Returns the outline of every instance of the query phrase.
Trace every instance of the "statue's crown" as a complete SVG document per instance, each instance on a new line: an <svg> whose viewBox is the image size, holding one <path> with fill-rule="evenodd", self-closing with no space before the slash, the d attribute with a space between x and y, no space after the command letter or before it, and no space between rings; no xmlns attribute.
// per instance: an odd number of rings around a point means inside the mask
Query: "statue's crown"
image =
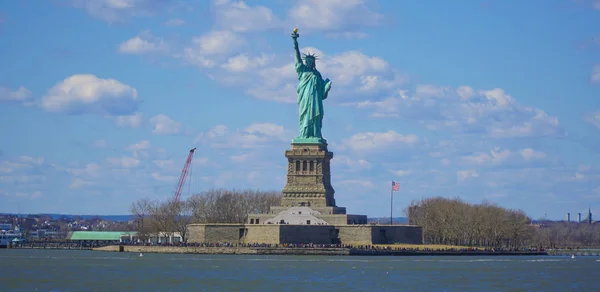
<svg viewBox="0 0 600 292"><path fill-rule="evenodd" d="M304 55L303 59L307 59L312 58L314 60L318 59L319 57L315 54L311 54L313 53L309 52L305 54L302 55Z"/></svg>

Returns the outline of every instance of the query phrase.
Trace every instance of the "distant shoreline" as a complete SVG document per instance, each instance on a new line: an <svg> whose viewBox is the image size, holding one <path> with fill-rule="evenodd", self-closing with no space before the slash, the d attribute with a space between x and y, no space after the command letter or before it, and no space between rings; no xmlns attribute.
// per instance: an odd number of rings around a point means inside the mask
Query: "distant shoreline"
<svg viewBox="0 0 600 292"><path fill-rule="evenodd" d="M537 256L548 255L548 252L530 252L526 251L518 252L463 251L417 251L370 249L342 248L293 248L281 247L277 248L257 247L187 247L165 246L124 246L112 245L91 249L95 251L122 252L137 253L164 253L187 254L232 254L263 255L325 255L332 256L336 255L341 256Z"/></svg>

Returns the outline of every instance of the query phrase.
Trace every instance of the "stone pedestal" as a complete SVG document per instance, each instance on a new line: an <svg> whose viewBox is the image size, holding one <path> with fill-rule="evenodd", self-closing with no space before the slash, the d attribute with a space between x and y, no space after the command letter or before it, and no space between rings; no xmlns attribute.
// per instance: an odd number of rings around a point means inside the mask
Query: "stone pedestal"
<svg viewBox="0 0 600 292"><path fill-rule="evenodd" d="M313 208L324 207L335 207L334 190L331 184L330 161L333 157L333 153L328 151L326 144L318 143L293 143L290 150L285 151L285 155L288 160L287 183L283 190L282 207L292 207L305 206Z"/></svg>

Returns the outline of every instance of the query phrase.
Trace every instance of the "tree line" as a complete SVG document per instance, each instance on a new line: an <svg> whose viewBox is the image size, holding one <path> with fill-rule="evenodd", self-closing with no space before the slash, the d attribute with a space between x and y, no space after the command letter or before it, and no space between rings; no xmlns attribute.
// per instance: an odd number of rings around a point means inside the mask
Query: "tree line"
<svg viewBox="0 0 600 292"><path fill-rule="evenodd" d="M439 197L434 197L411 202L411 204L404 210L411 224L422 226L424 243L439 244L503 248L538 247L546 248L569 247L583 247L600 246L600 224L592 224L569 222L556 222L548 221L541 223L535 222L521 210L515 210L504 208L486 201L480 204L470 204L457 197L452 199Z"/></svg>
<svg viewBox="0 0 600 292"><path fill-rule="evenodd" d="M282 193L273 191L241 190L212 189L201 193L193 195L184 200L176 201L172 199L161 201L144 198L134 202L130 207L130 212L135 218L136 230L140 239L144 241L157 234L171 235L175 232L179 232L183 242L187 241L188 236L187 225L194 223L245 223L249 213L267 213L270 206L280 205Z"/></svg>
<svg viewBox="0 0 600 292"><path fill-rule="evenodd" d="M535 222L521 210L511 210L486 201L480 204L469 204L458 198L432 197L412 202L404 211L411 225L422 226L424 243L469 246L504 248L537 247L549 248L572 247L600 247L600 224L543 221ZM268 213L270 206L278 206L281 202L281 193L274 191L239 190L212 189L176 202L171 199L164 201L141 199L132 203L130 211L135 218L135 228L140 239L144 241L157 234L171 235L175 232L179 232L184 242L188 239L187 225L194 223L246 223L248 213Z"/></svg>
<svg viewBox="0 0 600 292"><path fill-rule="evenodd" d="M562 222L542 221L536 224L536 231L533 237L533 241L540 246L551 248L578 247L600 247L600 224L594 224L571 222Z"/></svg>

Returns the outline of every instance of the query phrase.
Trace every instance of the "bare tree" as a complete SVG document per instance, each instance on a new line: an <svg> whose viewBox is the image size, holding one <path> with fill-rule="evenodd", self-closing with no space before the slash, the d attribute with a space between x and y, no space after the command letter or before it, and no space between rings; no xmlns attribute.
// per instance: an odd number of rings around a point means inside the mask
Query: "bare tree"
<svg viewBox="0 0 600 292"><path fill-rule="evenodd" d="M157 203L152 206L151 209L153 232L157 237L157 241L160 240L161 235L166 235L173 234L175 228L173 224L175 215L170 201L167 201L162 203Z"/></svg>
<svg viewBox="0 0 600 292"><path fill-rule="evenodd" d="M437 197L412 202L406 211L410 223L422 226L424 235L424 240L428 243L493 247L504 248L516 248L531 245L535 230L531 224L531 219L521 210L509 210L485 201L481 204L470 205L458 198L452 199Z"/></svg>
<svg viewBox="0 0 600 292"><path fill-rule="evenodd" d="M172 235L177 231L181 236L182 241L186 242L188 237L187 226L191 223L245 223L249 213L268 213L271 206L279 205L281 201L281 193L272 191L268 192L253 190L235 190L213 189L190 197L185 201L176 202L170 199L163 202L151 201L147 199L142 199L132 203L130 210L131 214L135 215L138 225L137 229L141 240L147 239L149 234L164 235Z"/></svg>
<svg viewBox="0 0 600 292"><path fill-rule="evenodd" d="M171 201L167 202L166 208L168 208L169 216L172 220L172 226L174 231L179 233L181 237L181 242L187 242L188 236L188 232L187 226L192 223L193 217L193 213L192 204L188 201Z"/></svg>
<svg viewBox="0 0 600 292"><path fill-rule="evenodd" d="M281 194L277 192L265 192L250 190L235 190L214 189L192 196L188 201L191 206L191 210L193 221L199 223L242 223L246 222L248 213L268 213L270 206L275 206L280 204L281 198Z"/></svg>
<svg viewBox="0 0 600 292"><path fill-rule="evenodd" d="M148 198L144 198L137 201L133 202L130 208L130 213L135 216L136 228L138 239L144 242L148 239L148 236L151 229L151 225L152 218L149 218L152 212L155 203L151 201Z"/></svg>

